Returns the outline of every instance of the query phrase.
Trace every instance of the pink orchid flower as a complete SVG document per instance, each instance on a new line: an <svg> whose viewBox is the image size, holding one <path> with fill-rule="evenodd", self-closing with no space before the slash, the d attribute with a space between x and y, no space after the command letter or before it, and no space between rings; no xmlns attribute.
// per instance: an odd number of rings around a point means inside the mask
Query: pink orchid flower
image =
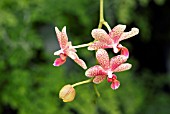
<svg viewBox="0 0 170 114"><path fill-rule="evenodd" d="M126 27L126 25L118 25L114 27L108 35L105 30L101 29L93 29L91 35L92 33L92 36L96 41L88 47L88 50L96 50L101 48L105 49L103 48L113 48L113 51L116 53L118 53L122 48L119 47L119 42L123 40L127 39L136 35L139 33L139 29L137 28L132 28L131 31L127 32L124 32L124 31Z"/></svg>
<svg viewBox="0 0 170 114"><path fill-rule="evenodd" d="M132 66L132 65L128 63L123 63L127 61L127 57L123 55L118 55L114 57L112 57L109 61L109 56L107 52L103 49L98 49L96 53L96 57L100 65L96 65L88 69L85 73L86 76L89 77L94 77L93 82L97 84L101 83L106 77L108 81L108 82L112 82L111 87L114 90L118 88L120 84L120 83L117 79L116 75L111 73L118 72L119 72L127 70L131 68Z"/></svg>
<svg viewBox="0 0 170 114"><path fill-rule="evenodd" d="M58 40L59 44L61 48L61 49L55 52L54 55L58 55L61 57L59 58L58 58L55 60L53 65L55 66L59 66L65 63L66 61L67 56L68 56L72 59L79 65L84 69L87 69L87 67L85 63L82 59L79 59L78 55L75 53L77 52L72 45L71 42L68 42L68 38L66 32L66 27L63 27L62 31L60 32L58 28L56 26L55 28L56 33Z"/></svg>

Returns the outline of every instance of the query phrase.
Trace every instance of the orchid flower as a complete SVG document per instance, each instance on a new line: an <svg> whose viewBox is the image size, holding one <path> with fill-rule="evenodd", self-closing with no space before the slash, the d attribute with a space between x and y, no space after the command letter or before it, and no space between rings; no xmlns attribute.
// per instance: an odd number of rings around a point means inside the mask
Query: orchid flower
<svg viewBox="0 0 170 114"><path fill-rule="evenodd" d="M115 26L109 33L108 35L105 30L101 29L93 29L91 35L92 33L92 36L95 40L93 44L91 44L88 48L88 50L96 50L101 48L105 49L103 48L113 48L114 53L118 53L122 48L119 47L119 42L123 40L127 39L136 35L139 33L139 29L137 28L132 28L131 31L127 32L124 32L124 31L126 27L126 25L122 25L118 24L120 25ZM123 47L122 45L121 47Z"/></svg>
<svg viewBox="0 0 170 114"><path fill-rule="evenodd" d="M123 55L118 55L114 57L112 57L109 61L109 56L107 52L103 49L98 49L96 53L96 57L100 65L96 65L88 69L85 73L86 76L89 77L94 77L93 82L97 84L101 83L106 77L108 81L108 82L112 82L111 87L114 90L118 88L120 84L120 83L117 79L116 75L111 73L118 72L119 72L127 70L131 68L132 66L132 65L128 63L123 63L127 61L127 57Z"/></svg>
<svg viewBox="0 0 170 114"><path fill-rule="evenodd" d="M75 48L73 47L71 42L68 42L68 38L66 32L66 27L63 27L62 31L60 32L58 28L56 26L55 29L58 40L59 44L61 49L55 52L54 51L54 55L58 55L61 57L59 58L58 58L55 60L53 65L55 66L59 66L65 63L66 61L67 56L68 56L72 59L79 65L84 69L87 69L87 67L85 63L82 59L79 59L78 55L75 53L77 52Z"/></svg>

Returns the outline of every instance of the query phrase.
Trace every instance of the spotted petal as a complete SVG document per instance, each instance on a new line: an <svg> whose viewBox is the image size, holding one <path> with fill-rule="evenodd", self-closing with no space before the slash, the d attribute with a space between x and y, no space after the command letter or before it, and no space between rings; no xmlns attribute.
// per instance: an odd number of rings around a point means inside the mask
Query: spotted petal
<svg viewBox="0 0 170 114"><path fill-rule="evenodd" d="M102 75L104 76L95 76L95 78L93 80L94 83L97 84L101 83L106 77L106 75Z"/></svg>
<svg viewBox="0 0 170 114"><path fill-rule="evenodd" d="M59 44L62 50L63 49L66 47L68 40L68 38L66 32L66 27L63 27L62 31L61 33L57 27L55 27L55 29L57 36Z"/></svg>
<svg viewBox="0 0 170 114"><path fill-rule="evenodd" d="M99 76L103 75L107 75L107 74L103 68L101 66L97 65L95 66L94 66L88 69L85 73L86 76L89 77Z"/></svg>
<svg viewBox="0 0 170 114"><path fill-rule="evenodd" d="M70 51L68 51L67 54L70 58L74 60L75 59L79 59L78 55L74 52Z"/></svg>
<svg viewBox="0 0 170 114"><path fill-rule="evenodd" d="M97 41L96 41L88 47L88 50L95 50L100 49L103 48L101 49L108 48L112 48L112 46L107 44L103 42Z"/></svg>
<svg viewBox="0 0 170 114"><path fill-rule="evenodd" d="M93 29L91 35L92 33L92 37L96 40L97 40L101 42L103 42L107 44L112 44L112 40L108 34L106 33L107 32L102 29Z"/></svg>
<svg viewBox="0 0 170 114"><path fill-rule="evenodd" d="M87 69L87 67L85 63L82 59L74 59L74 61L84 69Z"/></svg>
<svg viewBox="0 0 170 114"><path fill-rule="evenodd" d="M127 57L123 55L118 55L116 56L112 58L111 57L110 64L111 70L113 71L119 66L123 63L127 61Z"/></svg>
<svg viewBox="0 0 170 114"><path fill-rule="evenodd" d="M123 71L128 70L132 67L132 65L128 63L124 63L122 64L112 71L115 72L119 72Z"/></svg>
<svg viewBox="0 0 170 114"><path fill-rule="evenodd" d="M119 40L120 41L127 39L136 35L139 33L139 29L137 28L132 28L131 31L127 32L124 32L121 36Z"/></svg>
<svg viewBox="0 0 170 114"><path fill-rule="evenodd" d="M109 56L107 52L108 51L106 51L103 49L99 49L96 53L96 57L99 63L104 69L108 69L110 67L109 64L110 64L109 61Z"/></svg>
<svg viewBox="0 0 170 114"><path fill-rule="evenodd" d="M119 39L121 35L124 31L126 27L126 25L122 25L118 24L120 25L115 26L109 34L110 37L114 40L114 44L118 44L119 40Z"/></svg>
<svg viewBox="0 0 170 114"><path fill-rule="evenodd" d="M68 56L72 59L79 65L84 69L87 69L87 67L85 63L81 58L80 60L78 56L75 52L69 51L68 54Z"/></svg>

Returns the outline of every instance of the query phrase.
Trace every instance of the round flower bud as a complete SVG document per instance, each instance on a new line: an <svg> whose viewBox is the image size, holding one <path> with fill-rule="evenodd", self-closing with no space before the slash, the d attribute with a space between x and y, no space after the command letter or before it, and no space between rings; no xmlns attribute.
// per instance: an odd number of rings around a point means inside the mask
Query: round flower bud
<svg viewBox="0 0 170 114"><path fill-rule="evenodd" d="M60 90L59 95L59 99L60 97L63 101L64 102L70 102L74 100L75 96L76 93L74 87L73 89L72 85L68 84L69 85L66 85Z"/></svg>

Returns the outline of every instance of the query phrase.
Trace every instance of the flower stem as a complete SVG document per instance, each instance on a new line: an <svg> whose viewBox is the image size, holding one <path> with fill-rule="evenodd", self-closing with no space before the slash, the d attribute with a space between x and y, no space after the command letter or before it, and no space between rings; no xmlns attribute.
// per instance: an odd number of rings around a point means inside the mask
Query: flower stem
<svg viewBox="0 0 170 114"><path fill-rule="evenodd" d="M76 46L71 46L74 48L80 48L89 46L89 45L93 43L91 41L90 43L78 45Z"/></svg>
<svg viewBox="0 0 170 114"><path fill-rule="evenodd" d="M76 83L71 86L73 87L87 83L88 83L92 82L93 78L79 82Z"/></svg>
<svg viewBox="0 0 170 114"><path fill-rule="evenodd" d="M103 26L104 24L110 33L111 31L111 29L109 25L105 20L103 23Z"/></svg>
<svg viewBox="0 0 170 114"><path fill-rule="evenodd" d="M103 0L100 0L100 18L98 28L102 28L102 23L104 22L104 18L103 14L104 16L103 9Z"/></svg>
<svg viewBox="0 0 170 114"><path fill-rule="evenodd" d="M104 20L104 16L102 15L104 15L103 8L103 0L100 0L100 16L98 28L102 28L102 24L103 26L104 24L110 33L111 29L108 23Z"/></svg>
<svg viewBox="0 0 170 114"><path fill-rule="evenodd" d="M100 94L96 86L96 84L93 85L93 86L96 93L97 97L100 97Z"/></svg>

